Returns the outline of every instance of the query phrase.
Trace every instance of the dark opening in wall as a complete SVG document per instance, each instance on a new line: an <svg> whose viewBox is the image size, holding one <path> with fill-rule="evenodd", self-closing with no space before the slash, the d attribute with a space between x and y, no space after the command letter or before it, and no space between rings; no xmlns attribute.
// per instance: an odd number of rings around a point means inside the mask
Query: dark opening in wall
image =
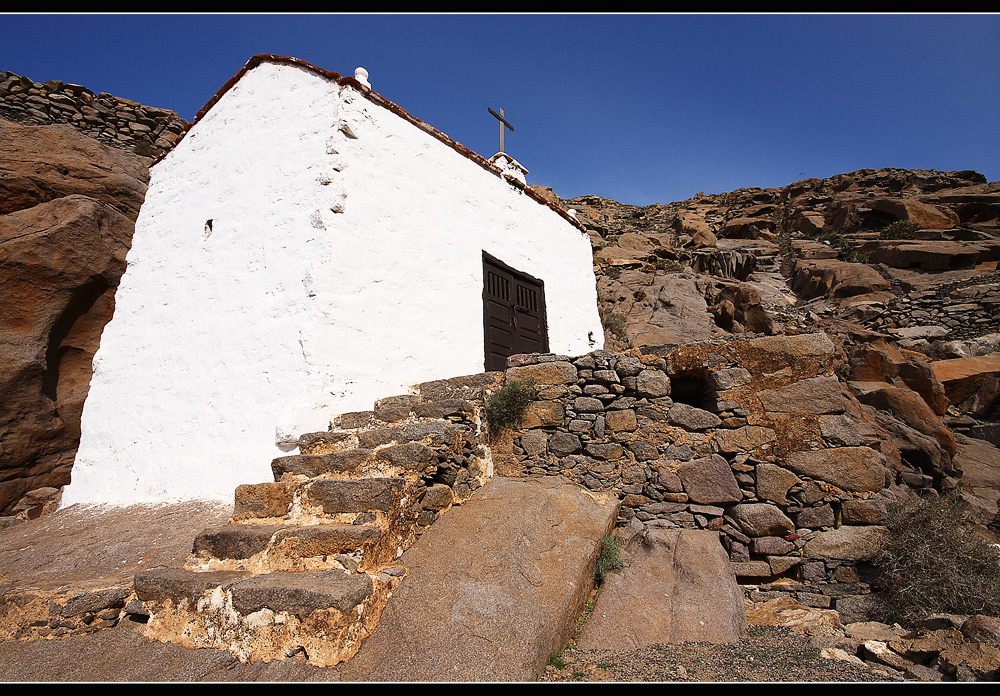
<svg viewBox="0 0 1000 696"><path fill-rule="evenodd" d="M684 373L671 376L671 397L675 403L682 403L702 409L714 411L716 402L715 391L711 389L703 375L692 373Z"/></svg>

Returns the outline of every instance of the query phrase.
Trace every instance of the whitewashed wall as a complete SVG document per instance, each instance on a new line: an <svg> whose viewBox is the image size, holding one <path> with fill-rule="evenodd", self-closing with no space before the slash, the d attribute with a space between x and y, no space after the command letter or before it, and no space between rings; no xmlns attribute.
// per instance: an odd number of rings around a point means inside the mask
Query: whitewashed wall
<svg viewBox="0 0 1000 696"><path fill-rule="evenodd" d="M301 433L327 429L332 414L371 408L374 399L399 393L417 382L483 371L482 251L545 282L550 350L575 356L603 346L589 239L560 216L383 107L304 68L265 63L246 74L189 133L179 146L154 168L111 320L104 332L82 421L82 438L64 504L197 497L230 498L237 484L270 480L270 460Z"/></svg>

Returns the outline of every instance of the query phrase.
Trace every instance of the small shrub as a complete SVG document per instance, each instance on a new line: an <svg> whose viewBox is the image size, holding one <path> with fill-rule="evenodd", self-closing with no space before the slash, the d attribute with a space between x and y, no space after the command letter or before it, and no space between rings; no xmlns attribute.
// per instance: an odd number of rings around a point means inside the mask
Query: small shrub
<svg viewBox="0 0 1000 696"><path fill-rule="evenodd" d="M900 220L889 224L880 231L879 238L887 240L906 239L912 239L915 233L919 228L918 223Z"/></svg>
<svg viewBox="0 0 1000 696"><path fill-rule="evenodd" d="M524 413L537 396L538 390L534 380L514 380L507 383L500 389L487 397L485 404L486 417L489 431L493 433L518 426L523 418Z"/></svg>
<svg viewBox="0 0 1000 696"><path fill-rule="evenodd" d="M626 331L627 320L625 316L614 312L605 315L604 320L604 328L616 338L623 343L628 343L629 340Z"/></svg>
<svg viewBox="0 0 1000 696"><path fill-rule="evenodd" d="M655 263L655 267L657 270L669 272L679 272L682 270L682 266L677 261L670 259L666 259L658 258Z"/></svg>
<svg viewBox="0 0 1000 696"><path fill-rule="evenodd" d="M932 613L976 614L1000 615L1000 551L983 541L970 530L970 525L963 518L964 503L958 493L954 491L941 498L915 499L890 509L888 542L873 562L880 574L874 586L881 591L880 611L882 620L912 623Z"/></svg>
<svg viewBox="0 0 1000 696"><path fill-rule="evenodd" d="M610 534L603 539L601 551L595 569L595 578L598 583L602 583L608 573L620 570L624 567L624 562L621 555L621 547L618 538Z"/></svg>
<svg viewBox="0 0 1000 696"><path fill-rule="evenodd" d="M867 253L855 250L850 252L846 257L847 262L865 263L869 263L869 257Z"/></svg>
<svg viewBox="0 0 1000 696"><path fill-rule="evenodd" d="M548 665L560 670L565 668L566 664L563 658L563 651L559 650L556 654L552 655L548 663Z"/></svg>

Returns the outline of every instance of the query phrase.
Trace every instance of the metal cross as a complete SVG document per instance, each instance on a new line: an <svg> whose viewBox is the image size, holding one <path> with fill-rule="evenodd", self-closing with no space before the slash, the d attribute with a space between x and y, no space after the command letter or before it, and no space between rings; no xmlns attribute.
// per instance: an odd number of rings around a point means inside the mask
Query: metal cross
<svg viewBox="0 0 1000 696"><path fill-rule="evenodd" d="M495 112L490 108L488 107L489 113L499 120L499 152L504 153L504 127L506 126L511 132L515 131L512 125L504 119L504 112L502 108L499 109L499 114Z"/></svg>

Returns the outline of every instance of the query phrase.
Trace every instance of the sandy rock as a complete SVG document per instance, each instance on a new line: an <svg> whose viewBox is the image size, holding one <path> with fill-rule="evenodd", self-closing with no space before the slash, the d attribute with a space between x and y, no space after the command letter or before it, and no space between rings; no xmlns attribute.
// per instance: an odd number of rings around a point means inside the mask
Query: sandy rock
<svg viewBox="0 0 1000 696"><path fill-rule="evenodd" d="M371 681L525 681L534 679L553 653L564 646L593 583L593 567L601 542L617 518L617 501L561 481L494 478L462 505L442 516L397 562L409 571L383 612L379 626L340 673L343 679Z"/></svg>
<svg viewBox="0 0 1000 696"><path fill-rule="evenodd" d="M1000 618L991 616L981 615L974 615L968 619L962 624L961 631L966 640L982 643L986 643L992 645L1000 645ZM1000 663L996 666L1000 669Z"/></svg>
<svg viewBox="0 0 1000 696"><path fill-rule="evenodd" d="M114 296L148 180L147 160L103 145L67 126L25 126L0 119L0 284L3 288L4 311L0 315L0 391L5 395L0 404L0 438L4 443L0 496L0 515L31 489L66 484L79 439L79 421L91 374L91 361L104 326L114 310Z"/></svg>
<svg viewBox="0 0 1000 696"><path fill-rule="evenodd" d="M715 533L704 531L654 528L647 531L644 539L636 539L625 550L626 567L619 573L609 575L603 585L593 612L577 641L578 649L631 650L656 644L686 641L737 642L747 629L742 596L731 567Z"/></svg>
<svg viewBox="0 0 1000 696"><path fill-rule="evenodd" d="M960 221L958 215L946 208L907 199L889 198L876 199L871 204L872 209L889 213L898 219L913 222L926 229L945 229L958 225Z"/></svg>
<svg viewBox="0 0 1000 696"><path fill-rule="evenodd" d="M797 293L806 298L811 298L828 295L833 298L843 298L889 290L890 282L882 277L876 270L866 265L839 261L832 259L822 260L797 260L792 271L791 287Z"/></svg>
<svg viewBox="0 0 1000 696"><path fill-rule="evenodd" d="M850 382L849 386L860 402L874 407L879 410L890 414L921 433L934 438L949 455L953 454L957 448L954 437L944 425L941 418L918 393L909 389L900 388L884 382Z"/></svg>
<svg viewBox="0 0 1000 696"><path fill-rule="evenodd" d="M779 598L767 602L748 611L747 620L750 625L785 626L806 636L812 631L819 628L842 629L837 612L833 610L808 607L791 598Z"/></svg>
<svg viewBox="0 0 1000 696"><path fill-rule="evenodd" d="M883 242L870 252L870 258L873 262L881 263L894 268L909 269L918 269L929 272L952 270L962 268L972 268L978 263L983 253L982 247L972 243L941 241L908 241L904 242Z"/></svg>

